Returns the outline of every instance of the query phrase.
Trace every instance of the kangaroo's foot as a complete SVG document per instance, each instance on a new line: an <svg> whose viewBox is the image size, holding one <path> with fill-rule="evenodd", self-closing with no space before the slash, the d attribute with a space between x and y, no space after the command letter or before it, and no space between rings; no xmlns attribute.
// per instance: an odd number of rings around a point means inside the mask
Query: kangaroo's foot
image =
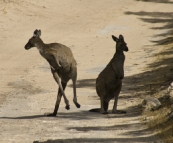
<svg viewBox="0 0 173 143"><path fill-rule="evenodd" d="M66 105L65 109L70 110L70 105Z"/></svg>
<svg viewBox="0 0 173 143"><path fill-rule="evenodd" d="M73 102L76 106L78 108L80 108L81 105L77 102L77 98L74 97Z"/></svg>
<svg viewBox="0 0 173 143"><path fill-rule="evenodd" d="M100 113L103 114L108 114L108 112L103 109L100 109Z"/></svg>
<svg viewBox="0 0 173 143"><path fill-rule="evenodd" d="M55 117L57 115L54 113L45 113L44 115L48 116L49 117Z"/></svg>
<svg viewBox="0 0 173 143"><path fill-rule="evenodd" d="M126 114L127 112L122 110L118 110L114 111L113 109L112 113L115 114Z"/></svg>
<svg viewBox="0 0 173 143"><path fill-rule="evenodd" d="M77 103L73 103L75 104L77 108L80 108L81 105L80 104L76 102Z"/></svg>

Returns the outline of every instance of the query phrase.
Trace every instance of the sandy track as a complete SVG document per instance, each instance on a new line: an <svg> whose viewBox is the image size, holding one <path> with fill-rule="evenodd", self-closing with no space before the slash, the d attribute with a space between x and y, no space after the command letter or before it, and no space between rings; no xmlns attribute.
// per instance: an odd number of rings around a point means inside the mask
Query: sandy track
<svg viewBox="0 0 173 143"><path fill-rule="evenodd" d="M67 143L78 142L84 143L85 142L105 142L109 143L116 142L126 142L130 143L145 142L160 142L154 134L148 131L144 125L140 123L140 119L139 111L135 107L141 100L133 89L135 79L129 77L142 72L146 65L153 60L149 57L154 52L150 47L146 50L146 45L152 45L149 41L150 37L157 32L150 27L163 25L162 23L156 24L145 23L139 19L141 17L134 15L129 15L128 12L133 12L146 11L150 12L155 11L171 12L171 5L164 3L154 4L156 3L144 3L131 0L110 0L109 2L105 0L100 1L84 0L69 0L59 1L47 0L27 1L23 2L19 0L18 3L6 3L1 4L0 19L1 44L0 53L0 86L1 90L0 97L0 142L5 143L13 142L15 143L22 142L29 143L34 141L43 142L63 142ZM73 93L70 81L66 90L66 94L70 100L71 110L66 112L65 107L63 99L57 117L49 118L44 116L44 113L53 111L57 92L57 86L50 72L49 66L45 60L40 56L36 48L32 49L28 51L24 50L24 46L33 33L36 28L42 30L42 38L45 43L56 42L62 43L70 47L78 64L78 87L77 92L79 103L83 106L78 110L72 102ZM95 80L97 76L113 56L115 49L115 44L111 37L112 34L116 35L123 34L130 50L126 55L125 68L125 75L124 84L119 101L118 108L127 110L127 115L111 115L113 114L104 115L89 113L88 110L92 108L99 107L99 101L95 91ZM112 101L109 110L113 106ZM163 10L162 7L168 7Z"/></svg>

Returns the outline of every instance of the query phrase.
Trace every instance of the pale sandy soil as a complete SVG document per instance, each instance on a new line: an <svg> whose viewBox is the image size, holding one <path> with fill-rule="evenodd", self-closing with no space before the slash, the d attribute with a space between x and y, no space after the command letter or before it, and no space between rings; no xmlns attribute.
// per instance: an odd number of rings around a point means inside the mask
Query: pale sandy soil
<svg viewBox="0 0 173 143"><path fill-rule="evenodd" d="M150 18L151 14L147 16L134 14L136 12L148 12L153 15L153 12L173 12L172 3L149 3L137 2L133 0L73 0L28 0L24 1L20 0L16 0L9 3L0 2L0 31L1 35L0 40L0 115L0 143L30 143L35 141L47 143L52 142L73 143L84 142L94 143L98 142L115 143L127 142L128 143L160 143L161 141L152 132L147 130L145 125L140 122L140 112L135 106L139 104L141 100L141 96L137 96L140 90L136 91L134 89L136 79L134 75L145 72L145 67L154 60L151 55L158 52L158 49L154 47L150 41L154 35L163 32L160 30L155 30L151 27L156 27L163 26L163 23L145 22L139 18ZM78 110L72 102L73 93L70 81L66 90L66 94L70 101L71 109L68 111L64 109L65 105L62 99L57 117L45 117L44 113L53 111L58 87L53 78L48 63L40 55L37 49L34 48L28 51L24 50L24 46L32 35L35 29L42 29L42 39L45 43L58 42L66 45L70 47L78 64L78 84L77 93L79 102L82 106ZM95 79L99 73L111 59L115 51L115 44L110 35L118 36L119 34L123 34L127 43L129 48L129 52L125 53L126 57L125 66L125 77L117 108L126 110L128 114L122 115L116 115L110 114L104 115L89 113L88 110L92 108L99 107L99 99L95 91ZM113 100L109 108L111 111L113 104Z"/></svg>

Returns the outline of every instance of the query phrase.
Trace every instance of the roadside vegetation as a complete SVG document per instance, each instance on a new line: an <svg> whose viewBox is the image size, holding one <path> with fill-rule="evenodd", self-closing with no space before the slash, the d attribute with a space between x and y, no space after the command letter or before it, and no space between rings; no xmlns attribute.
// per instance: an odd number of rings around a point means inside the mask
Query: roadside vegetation
<svg viewBox="0 0 173 143"><path fill-rule="evenodd" d="M165 22L164 23L166 24L162 27L152 27L152 29L159 30L167 30L167 32L159 35L155 35L155 37L160 37L158 41L152 41L156 44L154 47L155 49L159 49L158 53L153 55L154 59L153 63L149 64L146 70L150 72L143 74L145 76L141 76L141 79L143 83L145 89L147 94L152 97L159 98L163 97L164 95L169 94L168 89L168 88L173 81L173 18L172 20L173 15L170 13L155 12L151 13L152 12L147 12L141 11L143 12L129 12L126 14L134 14L142 17L139 18L144 22L155 23ZM145 122L148 127L149 128L157 133L160 137L165 143L173 143L173 116L169 116L171 112L173 114L173 103L168 99L169 100L165 101L159 109L155 111L145 112L141 113L143 114L142 122ZM152 2L169 4L173 4L173 2L168 0L136 0L139 1ZM149 16L152 18L143 18L143 16Z"/></svg>
<svg viewBox="0 0 173 143"><path fill-rule="evenodd" d="M169 94L167 89L173 80L173 45L172 43L165 46L166 45L163 45L163 49L159 54L155 55L156 60L154 62L156 67L151 68L154 72L153 73L154 76L150 78L152 78L153 82L155 82L155 84L151 84L150 87L150 92L152 97L160 98L161 97L167 94ZM143 112L143 114L145 117L147 126L151 129L155 131L162 139L165 143L169 143L173 142L173 117L169 117L169 115L171 112L173 103L170 102L172 101L167 100L161 107L159 110L148 112ZM158 68L158 70L154 70L152 69L154 68ZM159 68L159 67L163 67L164 68Z"/></svg>

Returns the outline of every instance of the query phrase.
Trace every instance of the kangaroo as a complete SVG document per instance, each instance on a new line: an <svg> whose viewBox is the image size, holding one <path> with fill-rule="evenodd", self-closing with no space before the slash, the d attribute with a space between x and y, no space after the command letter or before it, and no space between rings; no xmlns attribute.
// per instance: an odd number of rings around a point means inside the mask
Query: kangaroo
<svg viewBox="0 0 173 143"><path fill-rule="evenodd" d="M59 86L58 95L57 93L57 98L55 106L54 111L53 113L47 114L47 116L56 116L56 115L58 111L62 95L63 96L66 106L67 107L65 107L68 111L70 108L69 102L64 92L65 89L68 81L71 79L73 83L73 88L74 96L73 101L77 108L80 108L80 104L77 101L76 90L77 70L77 65L70 48L66 47L66 46L59 43L55 43L45 44L40 37L41 35L41 30L37 30L37 28L34 32L34 33L33 37L30 38L28 42L25 46L25 49L28 50L33 47L37 47L42 57L46 59L50 65L51 71L55 80ZM60 80L61 78L61 82Z"/></svg>
<svg viewBox="0 0 173 143"><path fill-rule="evenodd" d="M101 107L102 108L92 109L88 111L93 112L99 112L103 114L107 113L109 102L112 98L115 98L112 113L116 114L119 113L126 113L126 111L118 110L117 109L118 97L121 90L122 84L122 80L124 77L124 66L125 56L123 52L124 51L128 51L128 48L124 40L124 37L121 35L119 35L119 38L116 37L112 35L112 39L116 42L116 51L112 59L111 60L102 72L99 74L97 79L96 80L96 91L99 97L100 97Z"/></svg>

